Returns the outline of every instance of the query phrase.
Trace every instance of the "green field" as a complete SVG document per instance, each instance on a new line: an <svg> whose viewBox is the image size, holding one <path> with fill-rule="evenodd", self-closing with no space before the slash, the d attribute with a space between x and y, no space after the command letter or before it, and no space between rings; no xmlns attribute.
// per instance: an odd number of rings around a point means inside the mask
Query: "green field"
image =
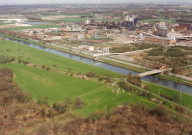
<svg viewBox="0 0 192 135"><path fill-rule="evenodd" d="M1 23L0 21L0 25L4 25L11 24L13 23Z"/></svg>
<svg viewBox="0 0 192 135"><path fill-rule="evenodd" d="M158 95L159 95L159 93L170 96L171 97L173 97L175 95L180 96L180 92L167 87L162 86L148 82L143 81L143 83L149 87L151 89L152 93L154 93ZM192 100L192 95L187 94L183 93L182 92L182 96L180 102L180 103L185 106L192 109L192 102L191 98Z"/></svg>
<svg viewBox="0 0 192 135"><path fill-rule="evenodd" d="M0 51L1 55L8 56L12 56L17 57L21 56L22 58L22 59L30 61L33 64L41 65L52 66L55 64L56 66L65 70L71 69L76 72L81 72L85 73L91 71L100 75L107 74L108 74L115 77L120 77L121 75L117 73L106 70L93 66L79 62L56 55L49 53L33 48L23 45L19 44L9 41L4 40L0 40Z"/></svg>
<svg viewBox="0 0 192 135"><path fill-rule="evenodd" d="M83 80L68 76L61 74L26 66L26 65L15 63L11 63L13 64L0 64L0 68L4 67L8 67L14 71L14 81L25 91L31 93L32 97L34 97L36 100L38 96L43 97L48 97L51 104L55 101L64 101L64 98L68 97L72 97L73 99L78 96L79 96L85 101L85 105L81 110L84 115L87 115L92 112L96 110L100 110L106 107L107 107L108 110L113 107L115 107L122 104L127 102L132 103L140 102L152 105L153 104L146 99L145 99L127 92L117 95L112 92L112 88L110 86L106 86L102 83L88 80Z"/></svg>
<svg viewBox="0 0 192 135"><path fill-rule="evenodd" d="M74 22L72 23L79 22L84 22L88 19L86 18L61 18L56 21L61 22Z"/></svg>
<svg viewBox="0 0 192 135"><path fill-rule="evenodd" d="M140 97L127 92L125 93L121 93L117 95L112 92L113 88L104 84L100 82L88 80L83 80L73 77L68 76L61 74L36 68L17 63L13 63L9 64L0 64L0 68L7 67L11 68L14 72L14 80L19 86L23 90L30 93L35 100L39 96L43 97L47 96L51 104L55 101L64 101L64 97L70 97L74 99L75 97L80 96L85 102L85 106L81 109L83 115L87 115L92 112L96 110L100 110L106 107L108 110L112 108L127 102L134 103L139 102L154 105L153 103L149 101L145 98ZM82 72L86 72L91 71L97 73L101 75L106 74L106 73L117 77L121 75L115 73L92 66L78 62L55 55L45 52L26 46L14 43L10 41L0 40L0 44L1 50L0 48L1 55L8 56L14 56L16 57L21 56L25 59L31 61L31 63L45 65L51 65L55 64L63 70L71 68L75 71ZM30 59L26 58L30 57Z"/></svg>
<svg viewBox="0 0 192 135"><path fill-rule="evenodd" d="M84 14L80 15L74 15L76 14L72 15L62 14L58 15L59 14L55 15L38 15L34 17L44 17L57 16L89 16L91 14L86 14L88 15Z"/></svg>

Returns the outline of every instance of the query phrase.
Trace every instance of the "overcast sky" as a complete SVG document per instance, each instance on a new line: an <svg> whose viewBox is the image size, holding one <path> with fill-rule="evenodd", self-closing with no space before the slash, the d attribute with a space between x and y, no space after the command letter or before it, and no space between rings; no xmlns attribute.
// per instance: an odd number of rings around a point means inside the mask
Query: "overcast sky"
<svg viewBox="0 0 192 135"><path fill-rule="evenodd" d="M0 0L0 5L7 4L48 4L65 3L131 3L129 2L134 3L132 2L137 3L147 3L145 2L166 3L192 3L192 0Z"/></svg>

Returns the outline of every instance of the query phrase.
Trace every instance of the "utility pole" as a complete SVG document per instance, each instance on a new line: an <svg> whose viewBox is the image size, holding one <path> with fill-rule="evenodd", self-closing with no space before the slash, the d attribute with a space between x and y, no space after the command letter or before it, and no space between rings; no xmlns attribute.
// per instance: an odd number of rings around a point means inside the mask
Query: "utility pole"
<svg viewBox="0 0 192 135"><path fill-rule="evenodd" d="M182 97L182 88L180 88L180 101Z"/></svg>

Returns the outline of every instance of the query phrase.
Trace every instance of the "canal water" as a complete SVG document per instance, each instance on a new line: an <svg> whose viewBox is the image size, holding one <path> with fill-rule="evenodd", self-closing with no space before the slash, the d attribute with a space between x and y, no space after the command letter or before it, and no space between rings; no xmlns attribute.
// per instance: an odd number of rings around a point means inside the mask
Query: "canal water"
<svg viewBox="0 0 192 135"><path fill-rule="evenodd" d="M9 38L5 38L8 40L14 41L14 42L29 46L40 50L48 52L54 54L71 59L85 63L91 65L112 71L126 75L128 75L130 73L134 74L138 74L139 73L130 70L114 66L100 62L90 59L79 56L78 56L64 52L59 51L52 49L44 47L34 44ZM192 94L192 87L175 82L163 79L158 78L153 76L146 76L141 79L143 80L160 85L164 86L180 91L190 94Z"/></svg>

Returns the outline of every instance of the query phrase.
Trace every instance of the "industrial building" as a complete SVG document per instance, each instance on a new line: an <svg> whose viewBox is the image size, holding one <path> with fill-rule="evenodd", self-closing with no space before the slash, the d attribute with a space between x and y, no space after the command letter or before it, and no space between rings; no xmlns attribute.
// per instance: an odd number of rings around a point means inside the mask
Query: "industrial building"
<svg viewBox="0 0 192 135"><path fill-rule="evenodd" d="M179 26L182 27L186 27L188 29L192 29L192 24L190 23L180 23Z"/></svg>
<svg viewBox="0 0 192 135"><path fill-rule="evenodd" d="M145 41L151 43L159 44L164 45L176 45L176 40L172 39L157 37L151 37L147 36L146 38L145 36Z"/></svg>
<svg viewBox="0 0 192 135"><path fill-rule="evenodd" d="M177 26L173 29L177 32L182 33L186 33L187 31L187 27L179 26Z"/></svg>

